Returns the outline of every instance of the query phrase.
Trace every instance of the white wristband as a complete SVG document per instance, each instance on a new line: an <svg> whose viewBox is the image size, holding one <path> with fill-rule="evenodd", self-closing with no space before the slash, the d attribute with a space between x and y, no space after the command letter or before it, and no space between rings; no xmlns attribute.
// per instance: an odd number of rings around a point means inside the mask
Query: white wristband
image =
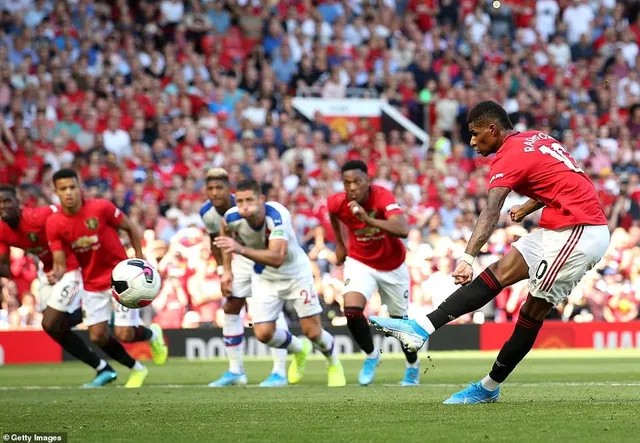
<svg viewBox="0 0 640 443"><path fill-rule="evenodd" d="M471 266L472 266L475 260L475 257L467 253L464 253L461 259L461 261L465 262Z"/></svg>
<svg viewBox="0 0 640 443"><path fill-rule="evenodd" d="M219 276L222 276L224 273L224 266L222 265L218 266L217 265L216 272Z"/></svg>

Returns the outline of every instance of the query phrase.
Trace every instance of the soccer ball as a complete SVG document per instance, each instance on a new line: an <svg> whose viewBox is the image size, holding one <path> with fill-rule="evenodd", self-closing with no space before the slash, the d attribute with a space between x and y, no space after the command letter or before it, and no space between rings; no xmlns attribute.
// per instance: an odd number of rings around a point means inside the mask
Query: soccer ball
<svg viewBox="0 0 640 443"><path fill-rule="evenodd" d="M117 264L112 273L112 280L111 285L113 297L122 305L126 307L135 309L149 305L160 291L161 285L161 280L157 271L144 260L140 259L126 259Z"/></svg>

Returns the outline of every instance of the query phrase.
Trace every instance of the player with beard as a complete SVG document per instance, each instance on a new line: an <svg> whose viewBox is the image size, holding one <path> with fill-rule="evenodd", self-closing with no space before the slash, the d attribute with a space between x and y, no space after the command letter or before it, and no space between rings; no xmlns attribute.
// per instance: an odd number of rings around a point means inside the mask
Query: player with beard
<svg viewBox="0 0 640 443"><path fill-rule="evenodd" d="M243 363L243 353L244 328L240 314L247 300L251 295L251 278L255 263L237 253L232 259L232 266L234 278L231 293L227 295L223 308L225 315L223 333L225 348L229 362L229 369L217 380L210 383L209 387L221 387L235 385L245 385L247 381ZM206 178L206 191L209 200L201 207L200 214L211 239L211 251L218 265L218 273L221 277L224 271L222 252L215 244L215 240L220 234L220 230L225 212L235 206L235 198L231 192L229 180L227 171L221 168L215 168L208 171ZM287 349L271 348L274 363L272 372L268 378L260 383L260 387L278 387L287 385L286 369ZM290 330L284 315L281 311L276 322L277 327L286 331Z"/></svg>
<svg viewBox="0 0 640 443"><path fill-rule="evenodd" d="M436 310L426 316L412 320L400 320L369 317L375 327L397 338L410 350L418 350L436 330L463 315L480 309L492 300L505 288L529 278L529 294L520 311L513 333L500 351L489 374L446 400L444 404L470 404L496 402L500 394L500 386L532 348L544 320L552 309L568 296L588 271L600 261L609 246L610 236L606 218L593 183L562 145L551 136L540 131L516 132L505 110L494 101L484 101L473 107L467 118L471 139L470 144L482 157L495 154L491 163L487 204L481 213L465 251L453 274L456 283L463 286L449 296ZM520 222L528 215L543 208L538 230L516 241L508 253L474 279L472 264L498 223L504 201L511 191L530 198L524 205L511 208L510 215L513 221Z"/></svg>

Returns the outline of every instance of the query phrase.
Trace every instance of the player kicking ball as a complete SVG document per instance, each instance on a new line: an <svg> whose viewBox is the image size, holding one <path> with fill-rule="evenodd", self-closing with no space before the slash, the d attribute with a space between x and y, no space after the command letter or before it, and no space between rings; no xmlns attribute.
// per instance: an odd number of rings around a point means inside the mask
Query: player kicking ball
<svg viewBox="0 0 640 443"><path fill-rule="evenodd" d="M111 293L111 272L119 262L128 258L118 235L118 228L128 233L137 258L144 258L141 248L141 235L124 214L109 201L101 199L86 200L82 198L79 179L75 170L62 168L53 175L54 189L61 203L61 210L48 218L46 229L49 246L53 254L53 273L58 280L64 276L67 259L65 251L71 250L76 257L81 268L84 290L81 292L86 324L89 330L90 340L102 349L106 354L132 370L125 387L134 388L141 387L148 374L148 369L129 355L117 338L124 342L149 341L154 362L158 364L165 364L168 353L161 328L153 324L150 329L140 325L140 315L138 309L129 309L117 303L114 318L114 338L110 335L108 324L112 314L114 303ZM115 370L104 371L92 382L84 386L89 387L105 386L117 377Z"/></svg>
<svg viewBox="0 0 640 443"><path fill-rule="evenodd" d="M236 188L236 206L225 213L224 222L220 229L220 236L215 239L215 245L223 251L224 274L222 279L223 291L230 293L232 289L233 274L231 254L238 254L254 262L254 270L251 287L252 296L251 313L254 324L254 332L259 341L275 348L286 349L295 356L288 372L288 382L292 384L300 383L304 375L307 358L314 346L325 355L328 365L328 387L346 386L343 368L338 358L333 336L322 328L320 317L322 310L316 291L309 258L297 242L289 211L277 202L266 202L258 183L252 179L239 182ZM276 320L286 304L294 309L298 315L302 331L309 340L295 337L290 332L276 327Z"/></svg>
<svg viewBox="0 0 640 443"><path fill-rule="evenodd" d="M365 386L373 382L380 359L380 351L374 347L371 331L363 312L366 303L377 289L392 318L405 318L407 313L410 281L408 269L405 263L406 249L400 238L406 238L409 230L404 212L396 202L392 193L383 187L371 184L366 164L359 160L345 162L342 168L342 175L345 191L328 197L328 211L337 242L336 252L338 264L344 263L344 309L348 327L354 339L367 356L359 376L359 384ZM401 386L414 386L419 384L419 363L417 351L405 351L407 363ZM342 235L339 221L348 227L348 250Z"/></svg>
<svg viewBox="0 0 640 443"><path fill-rule="evenodd" d="M96 370L96 378L100 378L102 373L113 371L110 365L89 348L86 344L71 328L82 322L82 311L80 307L80 292L82 285L80 270L75 255L69 255L64 273L58 281L52 276L53 259L47 240L45 226L49 217L59 211L55 205L33 208L20 208L15 187L8 185L0 185L0 277L12 278L9 253L12 246L39 257L40 269L38 275L40 304L43 316L42 325L44 331L64 349L79 360Z"/></svg>
<svg viewBox="0 0 640 443"><path fill-rule="evenodd" d="M254 262L236 253L231 262L233 277L231 293L227 295L223 309L225 313L224 317L223 334L227 357L229 361L229 369L217 380L210 383L208 387L221 387L247 384L247 377L244 370L243 361L243 350L244 328L240 314L247 298L251 296L251 277L253 273ZM200 214L211 239L211 251L218 265L218 273L221 277L224 271L222 252L215 244L215 240L220 234L220 229L225 212L235 206L235 199L230 190L230 185L227 171L221 168L215 168L207 172L206 181L206 190L209 201L202 206ZM259 385L263 387L279 387L287 385L286 367L287 349L271 348L274 363L272 373ZM288 325L283 313L281 311L275 324L278 328L288 331Z"/></svg>
<svg viewBox="0 0 640 443"><path fill-rule="evenodd" d="M472 147L482 156L495 154L490 169L488 202L480 215L463 257L453 273L456 283L463 286L446 299L437 309L425 317L414 320L392 320L375 317L369 318L375 327L399 339L408 349L418 350L433 332L456 318L479 309L488 303L506 287L529 278L529 294L521 309L512 335L502 348L489 374L481 380L447 399L444 404L470 404L496 402L500 394L500 386L532 348L545 318L552 308L567 297L583 277L604 255L609 245L610 235L605 215L592 182L560 143L547 134L538 131L516 132L504 108L494 102L486 101L478 104L469 112L468 121ZM496 227L504 201L512 190L531 199L523 205L510 209L511 220L518 222L543 207L539 230L519 239L505 256L487 268L474 281L472 266L475 258Z"/></svg>

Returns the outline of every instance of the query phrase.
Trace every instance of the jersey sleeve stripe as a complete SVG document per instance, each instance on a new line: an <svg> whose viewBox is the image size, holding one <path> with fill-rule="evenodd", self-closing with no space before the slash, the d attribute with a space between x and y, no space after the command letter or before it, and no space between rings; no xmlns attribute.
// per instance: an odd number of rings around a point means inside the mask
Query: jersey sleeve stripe
<svg viewBox="0 0 640 443"><path fill-rule="evenodd" d="M213 204L209 201L208 201L201 207L200 212L200 216L203 217L213 206Z"/></svg>
<svg viewBox="0 0 640 443"><path fill-rule="evenodd" d="M237 211L233 212L228 212L225 216L225 221L227 224L241 220L242 217L240 215Z"/></svg>
<svg viewBox="0 0 640 443"><path fill-rule="evenodd" d="M278 210L272 206L266 203L265 207L265 211L267 216L271 218L273 220L274 226L281 226L283 223L282 217Z"/></svg>

